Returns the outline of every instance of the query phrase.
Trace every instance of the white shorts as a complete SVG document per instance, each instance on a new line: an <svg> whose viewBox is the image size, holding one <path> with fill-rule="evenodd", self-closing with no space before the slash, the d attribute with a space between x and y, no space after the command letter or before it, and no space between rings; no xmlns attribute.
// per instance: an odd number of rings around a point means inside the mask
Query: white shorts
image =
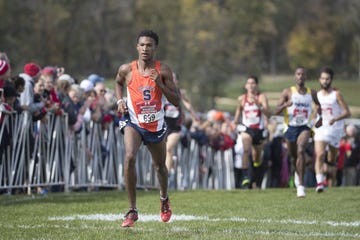
<svg viewBox="0 0 360 240"><path fill-rule="evenodd" d="M330 145L336 148L338 148L340 144L341 138L346 135L345 134L344 129L333 128L328 126L321 126L323 127L315 128L313 129L315 134L314 137L314 141L322 141L326 142Z"/></svg>

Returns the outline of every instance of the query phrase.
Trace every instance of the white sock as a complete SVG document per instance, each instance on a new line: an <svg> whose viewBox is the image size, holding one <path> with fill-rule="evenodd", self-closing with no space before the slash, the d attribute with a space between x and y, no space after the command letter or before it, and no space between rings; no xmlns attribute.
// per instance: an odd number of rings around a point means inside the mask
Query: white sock
<svg viewBox="0 0 360 240"><path fill-rule="evenodd" d="M168 197L168 195L165 196L167 197L162 197L160 194L160 200L165 201Z"/></svg>
<svg viewBox="0 0 360 240"><path fill-rule="evenodd" d="M316 179L317 183L322 183L324 180L324 178L323 174L316 174Z"/></svg>
<svg viewBox="0 0 360 240"><path fill-rule="evenodd" d="M300 184L299 176L295 170L294 177L294 181L295 187L299 186Z"/></svg>

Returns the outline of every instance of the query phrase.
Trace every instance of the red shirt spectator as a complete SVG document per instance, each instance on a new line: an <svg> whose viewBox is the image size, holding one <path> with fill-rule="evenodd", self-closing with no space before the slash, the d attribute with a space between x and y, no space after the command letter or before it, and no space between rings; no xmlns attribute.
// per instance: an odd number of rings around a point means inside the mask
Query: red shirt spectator
<svg viewBox="0 0 360 240"><path fill-rule="evenodd" d="M338 157L337 166L338 170L342 170L344 167L345 158L351 151L351 146L348 142L345 136L344 138L342 138L340 143Z"/></svg>

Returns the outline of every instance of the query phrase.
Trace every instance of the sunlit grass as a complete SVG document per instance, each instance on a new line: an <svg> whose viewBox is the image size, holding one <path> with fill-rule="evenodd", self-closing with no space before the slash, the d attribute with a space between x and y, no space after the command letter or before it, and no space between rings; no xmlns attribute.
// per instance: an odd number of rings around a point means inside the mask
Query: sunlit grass
<svg viewBox="0 0 360 240"><path fill-rule="evenodd" d="M0 196L0 207L1 211L0 224L1 239L221 239L360 239L360 188L356 187L332 188L321 194L315 193L314 189L307 189L307 196L304 200L296 198L295 189L239 190L228 191L218 190L204 190L177 192L170 192L173 214L173 220L168 223L162 223L159 219L159 195L157 191L138 191L138 198L139 220L134 228L126 229L120 227L121 219L128 206L126 193L122 191L104 191L84 193L53 193L46 196L26 195Z"/></svg>

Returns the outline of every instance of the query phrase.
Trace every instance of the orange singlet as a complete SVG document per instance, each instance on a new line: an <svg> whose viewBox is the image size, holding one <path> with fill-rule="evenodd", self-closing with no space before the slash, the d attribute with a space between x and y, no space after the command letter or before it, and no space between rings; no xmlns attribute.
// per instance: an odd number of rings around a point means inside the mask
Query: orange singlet
<svg viewBox="0 0 360 240"><path fill-rule="evenodd" d="M166 102L166 98L163 94L161 90L156 84L155 82L151 80L149 76L144 76L140 74L138 70L137 61L132 61L132 77L127 86L127 103L129 112L130 120L132 123L146 130L151 132L155 132L159 131L163 129L165 125L164 120L164 105ZM155 70L160 71L160 61L155 61ZM160 74L160 80L162 80Z"/></svg>

